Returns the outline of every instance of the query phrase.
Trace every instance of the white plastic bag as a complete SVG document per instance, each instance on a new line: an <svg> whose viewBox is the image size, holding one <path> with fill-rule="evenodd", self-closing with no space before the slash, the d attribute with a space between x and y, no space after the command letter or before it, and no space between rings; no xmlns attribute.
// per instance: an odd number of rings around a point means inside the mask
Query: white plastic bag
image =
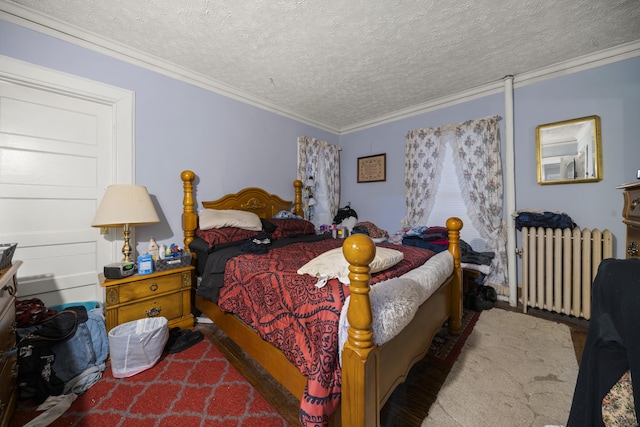
<svg viewBox="0 0 640 427"><path fill-rule="evenodd" d="M123 378L132 376L154 366L161 357L169 335L167 318L163 317L152 317L128 322L111 329L108 334L112 373L115 378Z"/></svg>

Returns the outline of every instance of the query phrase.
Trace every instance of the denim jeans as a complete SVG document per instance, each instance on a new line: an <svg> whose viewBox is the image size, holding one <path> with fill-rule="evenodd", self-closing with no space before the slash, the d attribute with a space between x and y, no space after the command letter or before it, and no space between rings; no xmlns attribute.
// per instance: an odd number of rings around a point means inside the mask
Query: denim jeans
<svg viewBox="0 0 640 427"><path fill-rule="evenodd" d="M67 391L67 387L71 387L75 393L80 393L95 383L101 376L102 371L106 368L106 362L109 352L104 316L97 309L88 312L88 320L79 324L76 333L66 341L53 345L52 349L56 356L53 367L57 375L65 384L65 395ZM84 373L83 378L76 378ZM72 384L67 385L74 378Z"/></svg>

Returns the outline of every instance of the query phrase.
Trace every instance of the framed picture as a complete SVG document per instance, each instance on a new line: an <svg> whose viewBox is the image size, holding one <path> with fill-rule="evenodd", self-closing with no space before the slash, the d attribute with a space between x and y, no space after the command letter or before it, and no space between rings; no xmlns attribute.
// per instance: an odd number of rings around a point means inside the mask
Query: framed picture
<svg viewBox="0 0 640 427"><path fill-rule="evenodd" d="M386 154L379 154L370 156L357 158L357 183L373 182L386 181Z"/></svg>

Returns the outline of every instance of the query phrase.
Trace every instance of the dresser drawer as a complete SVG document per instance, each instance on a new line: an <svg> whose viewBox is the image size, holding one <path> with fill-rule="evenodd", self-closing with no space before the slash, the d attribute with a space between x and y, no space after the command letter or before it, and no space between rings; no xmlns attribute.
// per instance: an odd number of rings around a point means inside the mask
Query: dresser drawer
<svg viewBox="0 0 640 427"><path fill-rule="evenodd" d="M182 274L174 274L165 276L151 278L140 280L119 286L119 303L125 303L170 292L175 292L180 290L182 286Z"/></svg>
<svg viewBox="0 0 640 427"><path fill-rule="evenodd" d="M16 383L17 373L17 353L13 352L0 366L0 422L7 420L13 412L13 408L15 404L15 400L16 396L15 392L17 387Z"/></svg>
<svg viewBox="0 0 640 427"><path fill-rule="evenodd" d="M628 189L624 192L624 204L623 217L627 219L636 221L640 221L640 187L636 188Z"/></svg>
<svg viewBox="0 0 640 427"><path fill-rule="evenodd" d="M10 349L14 347L16 342L15 339L15 306L14 299L12 298L5 302L10 302L0 309L0 365L5 358L5 355Z"/></svg>
<svg viewBox="0 0 640 427"><path fill-rule="evenodd" d="M626 258L640 258L640 225L638 226L627 224L627 235L625 251Z"/></svg>
<svg viewBox="0 0 640 427"><path fill-rule="evenodd" d="M176 292L176 293L165 295L158 297L140 301L122 306L118 310L118 318L117 323L120 324L130 321L140 319L147 317L156 317L161 316L170 320L184 316L183 309L183 299L182 292Z"/></svg>

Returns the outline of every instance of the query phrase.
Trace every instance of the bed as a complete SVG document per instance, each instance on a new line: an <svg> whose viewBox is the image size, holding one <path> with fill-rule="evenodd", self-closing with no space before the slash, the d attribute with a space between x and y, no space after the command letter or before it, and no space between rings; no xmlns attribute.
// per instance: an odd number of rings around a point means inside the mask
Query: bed
<svg viewBox="0 0 640 427"><path fill-rule="evenodd" d="M447 222L450 245L444 256L450 258L451 267L442 283L437 283L429 297L417 309L409 322L387 342L377 346L373 331L372 295L370 282L388 283L394 281L386 274L397 267L370 275L370 264L383 245L377 247L368 236L355 234L344 240L330 239L317 242L322 245L339 245L349 265L348 287L339 283L337 279L331 279L323 289L340 289L347 298L341 313L348 325L345 342L341 354L341 366L338 370L340 388L330 394L337 403L332 412L329 425L360 426L379 426L380 410L397 385L405 381L411 367L425 356L433 338L447 320L451 333L460 333L462 310L462 271L460 267L459 233L463 222L457 218L450 218ZM196 307L213 322L277 381L295 396L301 399L301 405L309 399L308 387L311 380L303 375L299 360L288 349L284 351L264 339L265 334L248 325L251 321L241 320L242 310L237 315L226 311L229 299L223 300L221 295L221 300L217 301L198 295L194 298ZM255 187L247 188L214 201L201 202L204 209L250 211L265 219L271 218L278 212L292 209L294 213L302 214L302 183L298 179L294 183L294 200L290 201ZM189 248L194 241L198 227L198 211L195 204L194 173L186 169L181 175L184 190L182 223L184 235L184 247ZM306 419L303 424L324 424L326 419ZM299 246L305 248L299 252L314 255L315 246ZM412 257L411 250L425 250L413 248L404 253L410 255L399 264L404 266ZM321 342L335 342L333 337L320 339ZM409 275L425 267L402 273ZM313 245L303 241L294 245ZM276 250L270 250L271 256L276 256ZM197 261L198 254L194 251L193 258ZM233 274L225 272L225 279ZM259 274L272 274L262 270Z"/></svg>

